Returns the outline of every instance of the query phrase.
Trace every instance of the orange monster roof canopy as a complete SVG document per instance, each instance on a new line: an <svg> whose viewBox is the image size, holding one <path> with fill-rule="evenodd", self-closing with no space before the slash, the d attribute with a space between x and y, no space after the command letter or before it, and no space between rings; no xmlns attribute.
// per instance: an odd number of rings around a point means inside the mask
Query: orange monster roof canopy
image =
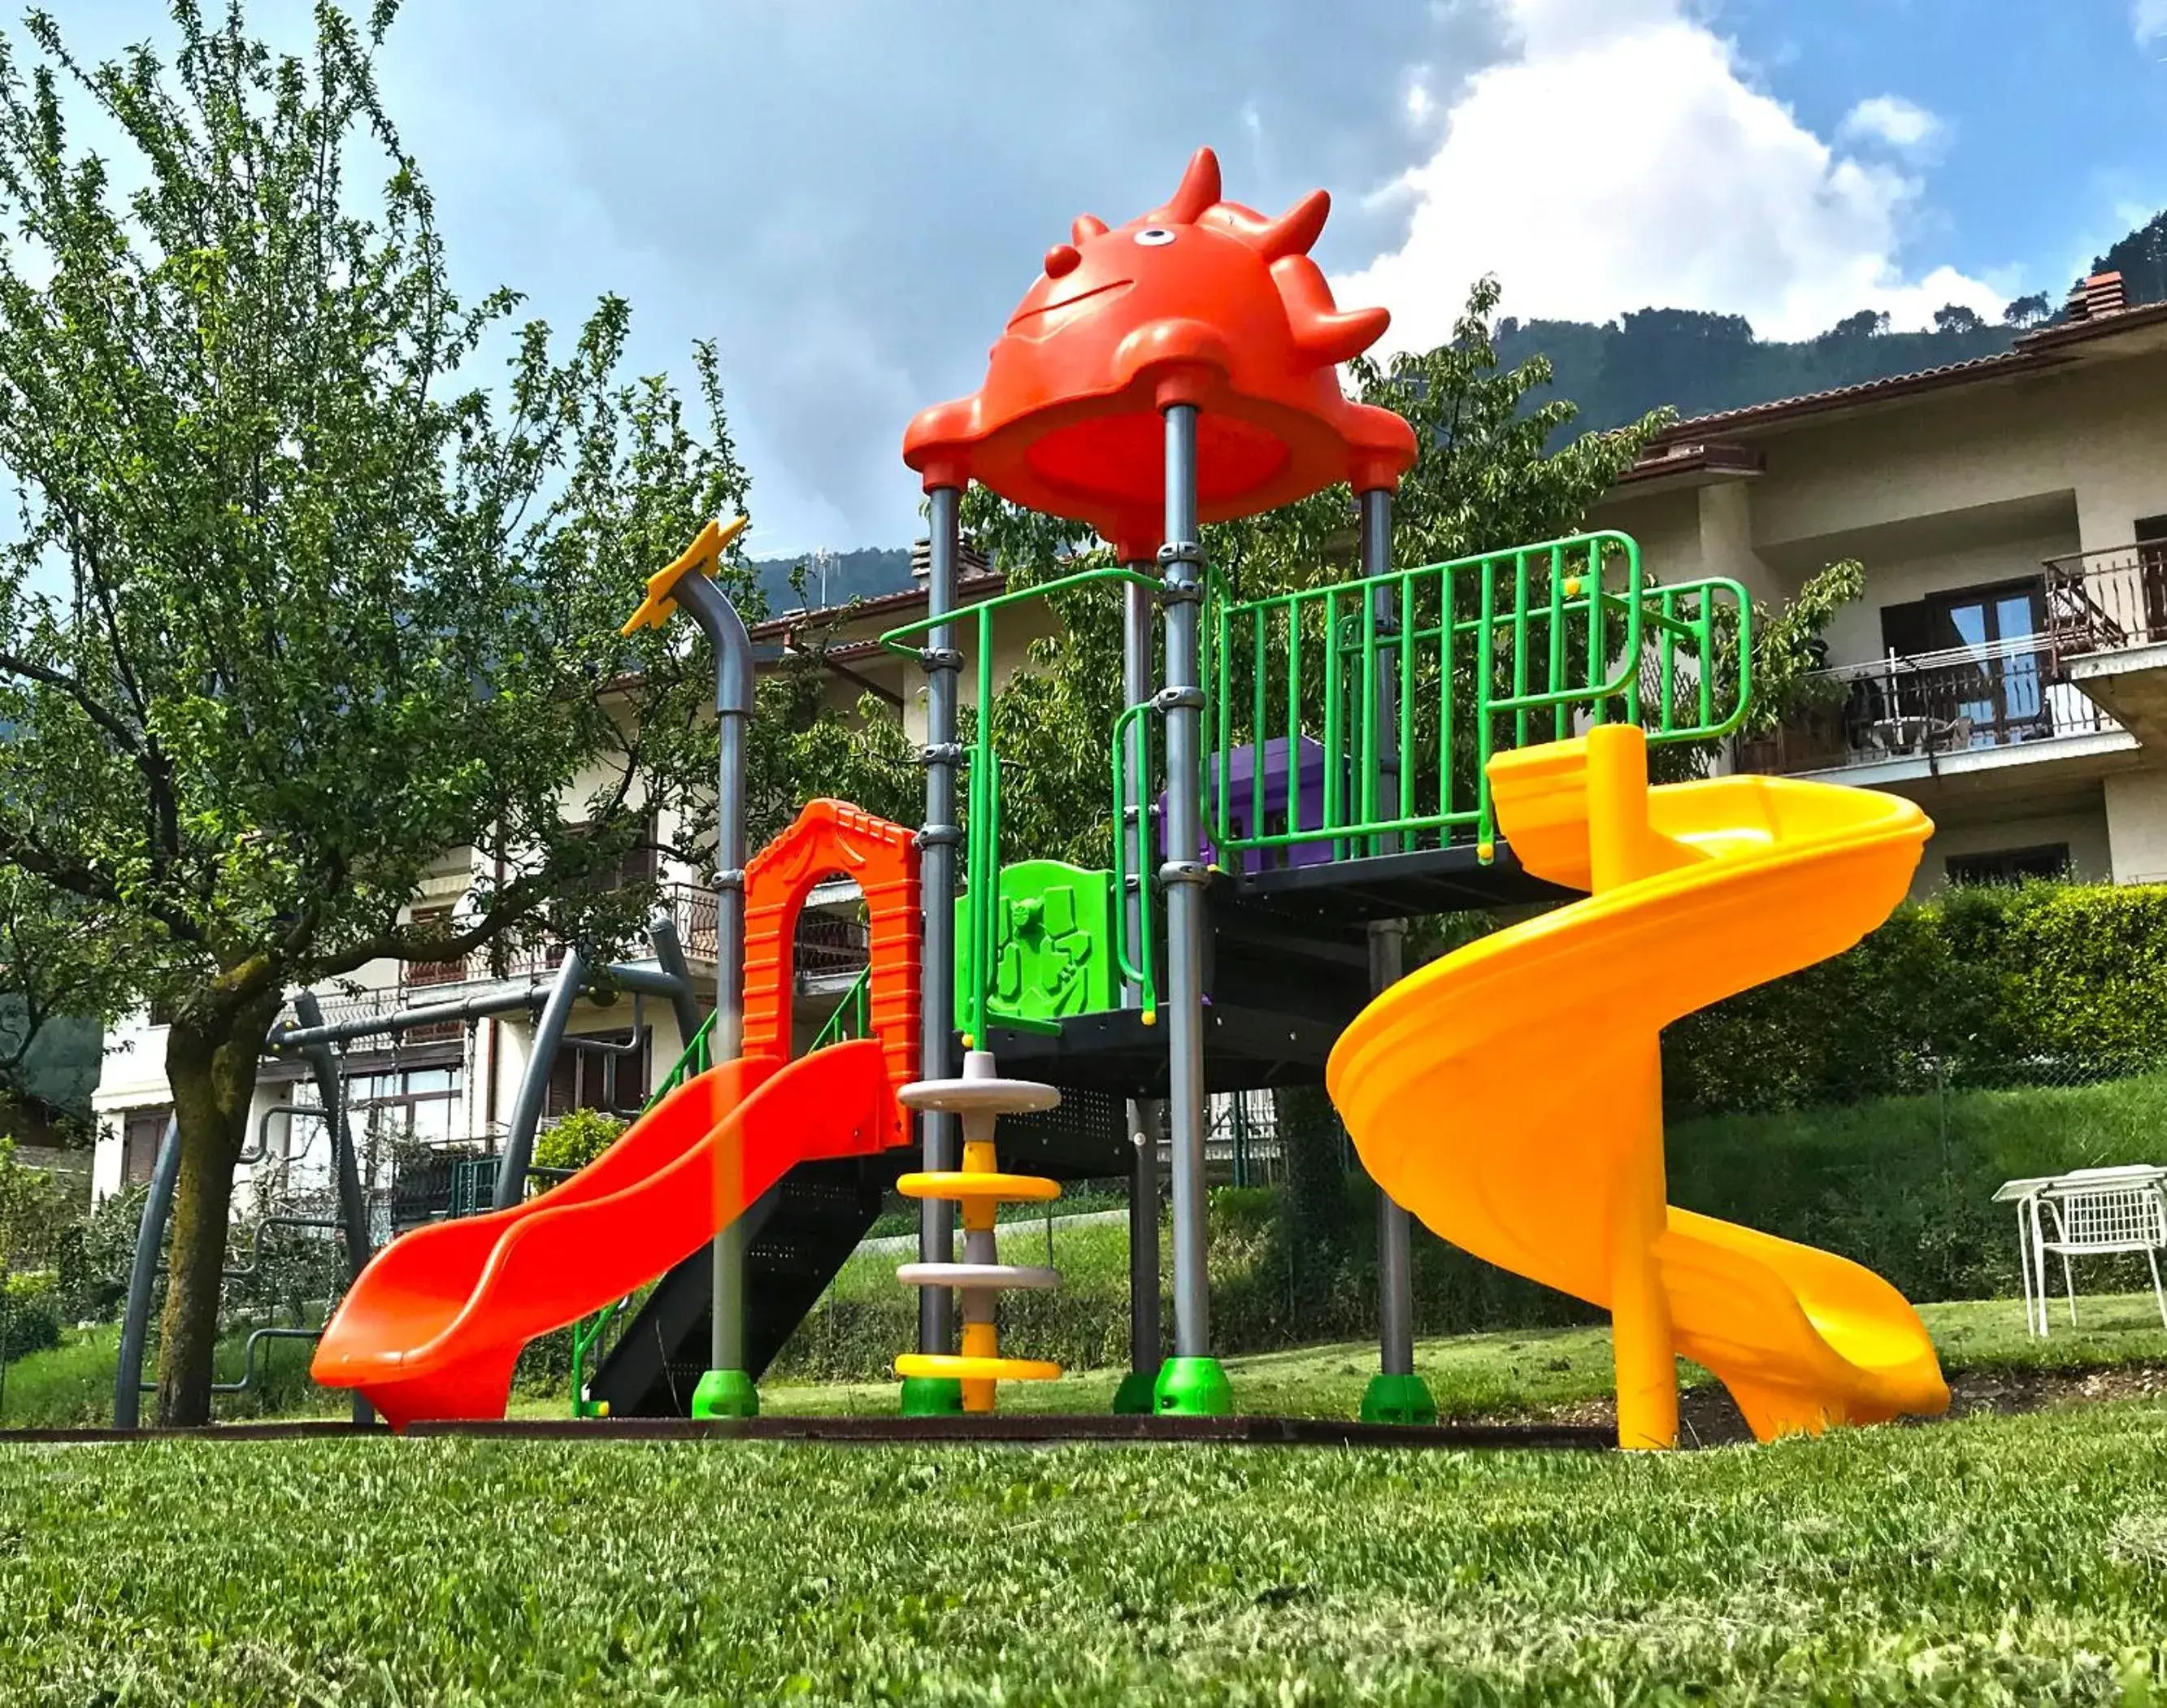
<svg viewBox="0 0 2167 1708"><path fill-rule="evenodd" d="M1330 209L1327 193L1315 190L1275 220L1221 199L1219 163L1211 149L1199 149L1170 202L1117 229L1084 214L1057 245L993 347L986 379L977 394L923 410L905 431L903 456L930 489L978 480L1014 502L1092 525L1130 561L1151 559L1161 538L1164 479L1161 411L1177 402L1199 406L1199 516L1207 523L1266 511L1344 480L1361 490L1393 487L1417 454L1413 431L1396 413L1352 401L1341 390L1335 368L1372 346L1389 324L1384 308L1339 311L1322 272L1309 256Z"/></svg>

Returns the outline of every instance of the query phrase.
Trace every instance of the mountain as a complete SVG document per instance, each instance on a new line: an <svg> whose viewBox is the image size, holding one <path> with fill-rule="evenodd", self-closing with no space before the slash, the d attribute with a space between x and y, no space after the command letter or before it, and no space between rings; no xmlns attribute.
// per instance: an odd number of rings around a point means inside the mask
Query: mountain
<svg viewBox="0 0 2167 1708"><path fill-rule="evenodd" d="M1602 324L1558 320L1502 321L1497 337L1500 358L1509 366L1540 353L1554 364L1553 392L1581 406L1573 431L1619 426L1668 403L1686 418L1978 358L2007 350L2021 333L2059 318L2043 292L2010 302L1999 324L1954 305L1940 310L1931 332L1892 332L1884 316L1862 310L1811 339L1792 342L1760 340L1745 317L1672 309L1645 309ZM2131 305L2167 300L2167 211L2095 257L2091 272L2121 271Z"/></svg>

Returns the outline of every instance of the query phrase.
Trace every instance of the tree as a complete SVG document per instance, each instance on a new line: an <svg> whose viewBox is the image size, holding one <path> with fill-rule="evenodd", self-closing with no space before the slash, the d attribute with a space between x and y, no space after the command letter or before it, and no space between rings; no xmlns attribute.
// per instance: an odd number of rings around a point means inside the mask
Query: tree
<svg viewBox="0 0 2167 1708"><path fill-rule="evenodd" d="M1820 337L1825 340L1834 341L1863 339L1885 335L1889 328L1891 316L1885 311L1862 310L1840 321Z"/></svg>
<svg viewBox="0 0 2167 1708"><path fill-rule="evenodd" d="M2052 316L2052 305L2048 294L2042 292L2020 296L2011 300L2004 309L2002 318L2005 326L2026 329L2042 324Z"/></svg>
<svg viewBox="0 0 2167 1708"><path fill-rule="evenodd" d="M1949 304L1935 311L1933 317L1936 331L1940 333L1961 335L1979 332L1985 328L1987 323L1974 310L1961 305Z"/></svg>
<svg viewBox="0 0 2167 1708"><path fill-rule="evenodd" d="M2095 260L2090 273L2119 272L2123 277L2126 300L2132 305L2167 300L2167 211L2163 211L2142 226L2134 229Z"/></svg>
<svg viewBox="0 0 2167 1708"><path fill-rule="evenodd" d="M192 0L173 0L171 60L146 45L97 66L75 58L50 16L31 13L23 43L0 37L0 199L15 236L0 253L0 460L19 490L20 517L0 575L0 862L100 922L134 991L172 1012L166 1060L182 1144L157 1400L166 1423L204 1419L231 1187L265 1033L289 989L338 979L381 959L441 961L550 933L613 942L639 904L596 884L700 773L707 676L676 633L617 639L644 576L745 488L724 424L715 351L696 352L697 396L621 374L629 310L606 298L561 356L544 324L512 325L514 293L459 300L421 175L378 95L371 64L397 8L382 0L361 25L326 3L305 56L278 56L247 34L238 0L210 24ZM418 924L405 914L425 873L453 851L470 851L476 888L459 919ZM77 103L102 116L134 156L119 172L74 140ZM500 391L473 384L493 336L510 348Z"/></svg>

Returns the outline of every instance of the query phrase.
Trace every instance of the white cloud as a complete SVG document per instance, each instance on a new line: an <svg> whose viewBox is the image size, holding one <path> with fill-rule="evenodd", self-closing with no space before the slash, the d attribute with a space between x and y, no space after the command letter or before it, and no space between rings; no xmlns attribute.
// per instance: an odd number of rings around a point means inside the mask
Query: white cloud
<svg viewBox="0 0 2167 1708"><path fill-rule="evenodd" d="M1934 113L1902 97L1881 94L1861 101L1846 114L1839 129L1839 135L1875 139L1900 151L1914 151L1938 137L1943 128L1942 120Z"/></svg>
<svg viewBox="0 0 2167 1708"><path fill-rule="evenodd" d="M2144 45L2167 35L2167 0L2133 0L2131 9L2132 27L2138 44Z"/></svg>
<svg viewBox="0 0 2167 1708"><path fill-rule="evenodd" d="M1597 320L1650 305L1745 314L1764 337L1808 337L1862 308L1886 311L1898 327L1921 327L1950 301L1997 315L2005 293L1947 266L1907 273L1897 252L1921 195L1920 182L1891 165L1843 153L1801 125L1788 109L1747 82L1733 50L1677 0L1502 0L1519 52L1472 77L1446 113L1437 151L1379 194L1413 206L1403 245L1335 284L1343 304L1384 303L1394 310L1393 346L1421 347L1445 337L1470 283L1486 272L1501 277L1509 313Z"/></svg>

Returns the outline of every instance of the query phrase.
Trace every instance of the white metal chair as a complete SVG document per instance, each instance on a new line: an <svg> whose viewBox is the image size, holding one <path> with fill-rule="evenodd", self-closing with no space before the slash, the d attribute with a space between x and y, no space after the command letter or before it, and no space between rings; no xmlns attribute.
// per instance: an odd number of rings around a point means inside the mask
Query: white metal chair
<svg viewBox="0 0 2167 1708"><path fill-rule="evenodd" d="M2048 1333L2048 1260L2050 1255L2061 1259L2070 1323L2076 1323L2071 1260L2074 1258L2143 1254L2147 1257L2163 1323L2167 1325L2167 1291L2163 1290L2158 1254L2167 1248L2167 1189L2163 1189L2162 1170L2147 1164L2075 1170L2054 1179L2026 1196L2032 1259L2027 1288L2027 1325L2043 1338ZM2028 1317L2036 1302L2037 1317Z"/></svg>

